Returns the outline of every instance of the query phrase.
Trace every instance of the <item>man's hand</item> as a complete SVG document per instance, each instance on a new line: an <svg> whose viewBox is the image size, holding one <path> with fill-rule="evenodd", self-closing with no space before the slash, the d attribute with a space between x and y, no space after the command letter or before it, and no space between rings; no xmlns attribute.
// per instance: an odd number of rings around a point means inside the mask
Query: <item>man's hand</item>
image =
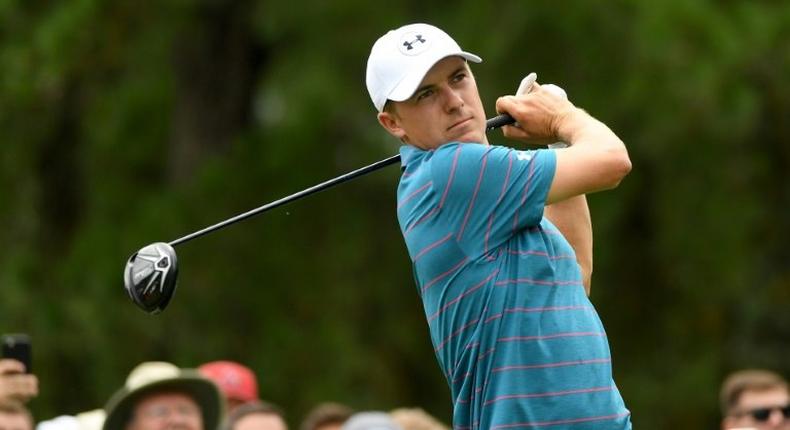
<svg viewBox="0 0 790 430"><path fill-rule="evenodd" d="M0 359L0 402L8 400L25 402L38 395L38 381L36 376L32 374L26 374L24 364L16 360L10 359Z"/></svg>
<svg viewBox="0 0 790 430"><path fill-rule="evenodd" d="M519 96L508 96L499 98L496 104L497 112L510 114L519 125L504 127L504 133L506 137L532 144L547 144L559 141L568 143L569 147L555 151L556 157L556 170L546 201L548 205L576 196L615 188L631 169L631 164L625 145L607 126L581 109L577 108L561 95L534 84L532 92Z"/></svg>
<svg viewBox="0 0 790 430"><path fill-rule="evenodd" d="M515 126L505 126L503 129L505 137L521 141L529 144L538 145L552 143L565 140L563 134L565 124L572 115L583 112L555 91L548 91L535 82L529 92L522 95L501 97L497 101L496 106L497 112L510 114L519 125Z"/></svg>

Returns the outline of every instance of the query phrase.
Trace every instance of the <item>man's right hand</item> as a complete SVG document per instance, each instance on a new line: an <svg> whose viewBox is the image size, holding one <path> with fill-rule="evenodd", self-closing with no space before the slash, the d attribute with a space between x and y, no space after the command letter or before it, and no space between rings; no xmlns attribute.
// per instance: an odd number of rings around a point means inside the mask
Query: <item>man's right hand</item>
<svg viewBox="0 0 790 430"><path fill-rule="evenodd" d="M0 402L8 400L25 402L38 395L38 380L36 376L32 374L26 374L24 364L16 360L10 359L0 359Z"/></svg>
<svg viewBox="0 0 790 430"><path fill-rule="evenodd" d="M505 137L534 145L543 145L560 141L567 141L568 122L574 120L574 115L586 115L583 111L577 108L565 98L561 97L557 92L544 89L539 84L534 83L530 92L522 95L501 97L497 100L496 107L498 113L509 113L516 121L519 126L505 126L503 130Z"/></svg>
<svg viewBox="0 0 790 430"><path fill-rule="evenodd" d="M549 143L560 141L568 143L570 147L556 150L556 170L546 201L548 205L576 196L613 188L615 188L632 167L624 144L608 127L562 97L535 84L532 92L521 96L508 96L497 99L497 112L510 114L520 126L505 126L504 131L506 137L529 143Z"/></svg>

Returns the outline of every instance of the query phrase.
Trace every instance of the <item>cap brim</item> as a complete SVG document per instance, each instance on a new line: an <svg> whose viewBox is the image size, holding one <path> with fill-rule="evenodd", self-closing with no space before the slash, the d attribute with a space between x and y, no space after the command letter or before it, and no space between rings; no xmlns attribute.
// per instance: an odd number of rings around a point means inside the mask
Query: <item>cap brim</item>
<svg viewBox="0 0 790 430"><path fill-rule="evenodd" d="M218 428L223 409L222 399L218 389L214 383L203 377L197 375L191 376L183 375L177 378L167 379L148 384L133 390L129 390L125 387L117 391L110 399L105 408L107 415L101 430L124 430L130 418L136 403L142 396L156 392L168 391L183 392L189 394L201 408L204 428L210 430Z"/></svg>
<svg viewBox="0 0 790 430"><path fill-rule="evenodd" d="M391 92L387 99L398 102L407 100L412 96L417 89L427 73L440 61L446 58L454 56L459 56L469 61L480 64L482 60L479 56L463 51L455 53L446 54L439 57L430 62L426 62L424 66L420 68L416 68L409 73Z"/></svg>

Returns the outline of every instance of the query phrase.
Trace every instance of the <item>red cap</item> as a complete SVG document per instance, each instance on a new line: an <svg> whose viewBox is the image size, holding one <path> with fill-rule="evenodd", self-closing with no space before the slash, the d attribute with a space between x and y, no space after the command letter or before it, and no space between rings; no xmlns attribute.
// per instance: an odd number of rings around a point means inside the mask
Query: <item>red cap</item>
<svg viewBox="0 0 790 430"><path fill-rule="evenodd" d="M214 361L201 365L198 369L200 373L217 384L225 397L246 402L258 399L258 386L256 376L252 370L238 363L230 361Z"/></svg>

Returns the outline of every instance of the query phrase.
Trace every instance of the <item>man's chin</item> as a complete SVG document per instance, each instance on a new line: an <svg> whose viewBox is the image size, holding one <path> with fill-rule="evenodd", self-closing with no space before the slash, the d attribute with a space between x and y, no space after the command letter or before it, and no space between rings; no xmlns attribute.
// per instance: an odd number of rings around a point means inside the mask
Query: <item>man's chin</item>
<svg viewBox="0 0 790 430"><path fill-rule="evenodd" d="M477 133L466 133L452 140L459 142L465 143L488 144L485 134Z"/></svg>

